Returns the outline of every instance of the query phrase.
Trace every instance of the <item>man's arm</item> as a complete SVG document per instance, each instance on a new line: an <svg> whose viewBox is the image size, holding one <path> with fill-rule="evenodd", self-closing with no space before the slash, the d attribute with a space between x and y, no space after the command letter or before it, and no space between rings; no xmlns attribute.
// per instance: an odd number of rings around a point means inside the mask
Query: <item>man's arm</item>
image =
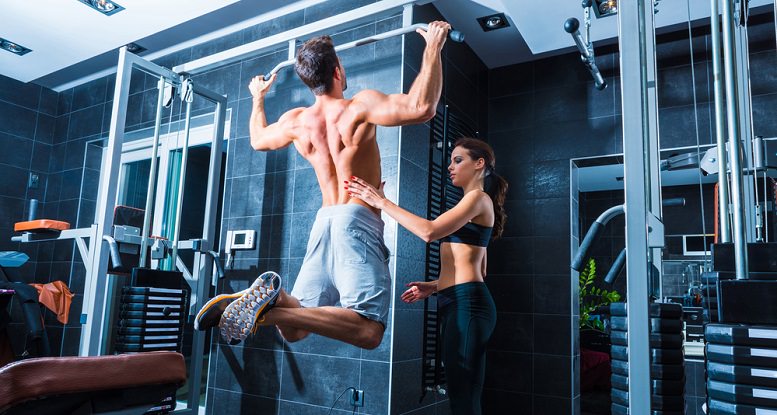
<svg viewBox="0 0 777 415"><path fill-rule="evenodd" d="M421 69L407 94L393 94L387 95L374 90L365 90L358 93L353 97L354 102L362 103L366 121L373 124L385 126L392 126L414 124L428 121L434 117L442 89L443 80L441 58L441 51L451 27L447 22L431 22L428 27L428 32L418 28L417 32L425 38L426 42Z"/></svg>
<svg viewBox="0 0 777 415"><path fill-rule="evenodd" d="M293 132L294 122L299 110L292 110L287 112L281 116L278 122L268 125L265 114L264 103L266 94L275 78L275 74L266 83L261 75L252 79L249 88L253 97L253 103L249 126L251 146L256 150L261 151L265 151L279 149L288 146L294 139Z"/></svg>

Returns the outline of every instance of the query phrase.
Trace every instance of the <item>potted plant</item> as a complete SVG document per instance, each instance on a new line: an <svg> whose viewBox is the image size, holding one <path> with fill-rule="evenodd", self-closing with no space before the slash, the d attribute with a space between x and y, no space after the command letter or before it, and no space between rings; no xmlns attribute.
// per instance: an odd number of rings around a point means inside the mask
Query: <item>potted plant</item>
<svg viewBox="0 0 777 415"><path fill-rule="evenodd" d="M614 290L608 290L595 286L596 274L596 263L593 258L589 258L584 269L581 272L579 276L579 297L580 319L580 330L590 329L604 332L605 328L603 321L593 314L601 307L620 300L621 298L620 294Z"/></svg>

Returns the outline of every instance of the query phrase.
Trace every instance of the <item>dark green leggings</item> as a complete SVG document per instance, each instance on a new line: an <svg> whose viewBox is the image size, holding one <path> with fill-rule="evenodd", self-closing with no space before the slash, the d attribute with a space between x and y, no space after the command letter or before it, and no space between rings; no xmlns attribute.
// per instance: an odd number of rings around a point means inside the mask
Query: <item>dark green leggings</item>
<svg viewBox="0 0 777 415"><path fill-rule="evenodd" d="M454 285L438 292L438 307L441 320L442 355L447 381L449 397L453 415L481 415L481 398L485 374L486 346L496 324L496 309L492 298L485 284L481 282L474 282Z"/></svg>

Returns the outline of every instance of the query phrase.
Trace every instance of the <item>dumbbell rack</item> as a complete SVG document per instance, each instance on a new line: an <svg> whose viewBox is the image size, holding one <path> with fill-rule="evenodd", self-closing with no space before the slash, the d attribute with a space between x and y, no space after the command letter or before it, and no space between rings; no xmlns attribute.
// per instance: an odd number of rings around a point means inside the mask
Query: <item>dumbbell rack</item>
<svg viewBox="0 0 777 415"><path fill-rule="evenodd" d="M115 346L117 352L126 353L157 351L172 351L181 352L184 329L190 297L188 291L181 289L125 286L122 290L118 334ZM175 395L170 395L160 405L149 410L146 414L163 414L171 412L175 409Z"/></svg>
<svg viewBox="0 0 777 415"><path fill-rule="evenodd" d="M705 331L707 361L706 368L709 415L770 415L777 414L777 326L759 326L739 324L708 324Z"/></svg>
<svg viewBox="0 0 777 415"><path fill-rule="evenodd" d="M681 304L664 304L654 303L649 305L650 331L650 357L651 397L652 415L683 415L685 406L684 398L685 378L683 347L683 325L682 318L683 312ZM610 307L611 316L612 370L611 383L612 415L625 415L629 413L628 370L628 340L626 303L613 303Z"/></svg>

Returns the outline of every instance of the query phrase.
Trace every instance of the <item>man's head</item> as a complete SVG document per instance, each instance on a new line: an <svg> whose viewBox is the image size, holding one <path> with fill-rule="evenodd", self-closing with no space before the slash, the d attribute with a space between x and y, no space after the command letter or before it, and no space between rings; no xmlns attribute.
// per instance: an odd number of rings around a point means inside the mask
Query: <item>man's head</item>
<svg viewBox="0 0 777 415"><path fill-rule="evenodd" d="M316 95L321 95L331 92L336 82L342 86L342 90L347 89L347 84L345 76L345 72L334 49L332 39L325 35L313 38L304 43L298 52L295 67L296 72L301 79L311 90Z"/></svg>

